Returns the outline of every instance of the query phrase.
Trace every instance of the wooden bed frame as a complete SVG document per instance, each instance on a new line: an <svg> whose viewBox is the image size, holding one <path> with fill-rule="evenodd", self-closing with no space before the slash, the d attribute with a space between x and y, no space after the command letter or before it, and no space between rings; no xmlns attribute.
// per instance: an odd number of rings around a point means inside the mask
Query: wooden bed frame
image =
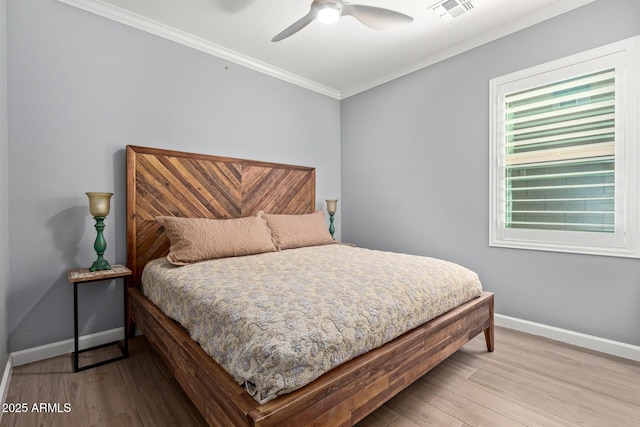
<svg viewBox="0 0 640 427"><path fill-rule="evenodd" d="M337 367L301 389L279 397L265 404L259 404L193 341L181 326L169 318L139 290L143 266L152 259L168 254L169 243L155 217L162 215L193 217L230 218L250 215L260 210L270 213L300 214L313 212L315 208L315 168L294 166L131 146L127 146L127 264L134 274L128 279L129 295L129 333L134 322L167 365L173 375L210 425L221 426L300 426L309 425L352 426L449 356L478 334L484 331L488 352L494 349L493 294L485 292L479 297L448 312L380 347Z"/></svg>

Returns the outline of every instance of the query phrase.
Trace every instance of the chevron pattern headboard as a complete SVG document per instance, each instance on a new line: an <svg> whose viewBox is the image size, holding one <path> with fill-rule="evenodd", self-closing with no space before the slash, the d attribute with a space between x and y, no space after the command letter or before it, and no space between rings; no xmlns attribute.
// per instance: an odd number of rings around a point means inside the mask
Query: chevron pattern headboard
<svg viewBox="0 0 640 427"><path fill-rule="evenodd" d="M143 267L149 260L165 256L169 249L169 242L161 227L154 219L158 216L204 217L209 218L234 218L252 215L261 210L267 213L300 214L313 212L315 208L315 168L296 166L141 147L127 145L127 266L134 272L128 286L139 286Z"/></svg>

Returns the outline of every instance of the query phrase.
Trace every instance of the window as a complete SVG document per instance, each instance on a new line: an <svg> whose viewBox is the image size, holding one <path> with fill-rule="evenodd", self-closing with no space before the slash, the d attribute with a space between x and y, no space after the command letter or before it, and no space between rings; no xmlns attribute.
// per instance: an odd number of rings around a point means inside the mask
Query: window
<svg viewBox="0 0 640 427"><path fill-rule="evenodd" d="M495 246L631 257L640 257L639 190L640 145L638 130L640 93L638 55L640 36L491 80L490 85L491 120L490 151L490 245Z"/></svg>

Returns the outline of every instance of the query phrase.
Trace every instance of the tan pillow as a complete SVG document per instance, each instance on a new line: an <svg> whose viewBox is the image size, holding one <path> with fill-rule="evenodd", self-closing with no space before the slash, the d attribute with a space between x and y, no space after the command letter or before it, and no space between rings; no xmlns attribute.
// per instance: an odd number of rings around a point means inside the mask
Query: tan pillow
<svg viewBox="0 0 640 427"><path fill-rule="evenodd" d="M317 211L311 214L293 215L281 215L263 214L269 228L270 228L278 249L286 249L335 243L330 234L326 225L323 211Z"/></svg>
<svg viewBox="0 0 640 427"><path fill-rule="evenodd" d="M261 212L254 216L235 219L223 219L189 218L161 216L155 219L164 226L170 242L170 251L166 258L174 265L184 265L205 260L277 251L277 249Z"/></svg>

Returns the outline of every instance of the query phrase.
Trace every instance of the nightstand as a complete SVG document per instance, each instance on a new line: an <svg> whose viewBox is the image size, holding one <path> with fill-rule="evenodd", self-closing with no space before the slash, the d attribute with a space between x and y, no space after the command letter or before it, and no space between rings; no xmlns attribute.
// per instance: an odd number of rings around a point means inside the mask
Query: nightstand
<svg viewBox="0 0 640 427"><path fill-rule="evenodd" d="M124 346L118 341L102 345L79 350L78 313L78 284L117 279L126 277L132 274L131 270L122 265L113 265L111 270L106 270L91 272L86 268L68 270L68 280L74 287L74 349L73 358L74 372L76 372L99 366L128 357L128 335L126 330L127 326L128 308L128 296L126 284L123 283L124 323L125 332L124 335ZM79 353L91 350L108 345L112 345L117 344L121 351L122 355L117 357L88 365L79 368Z"/></svg>

